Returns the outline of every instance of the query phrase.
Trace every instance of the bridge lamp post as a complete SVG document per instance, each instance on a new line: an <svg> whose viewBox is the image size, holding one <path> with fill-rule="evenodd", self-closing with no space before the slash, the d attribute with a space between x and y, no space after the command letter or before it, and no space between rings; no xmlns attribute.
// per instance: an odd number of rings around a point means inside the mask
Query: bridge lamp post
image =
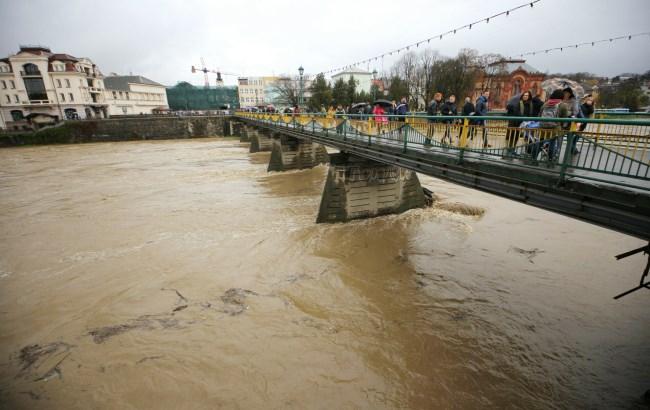
<svg viewBox="0 0 650 410"><path fill-rule="evenodd" d="M301 106L304 104L303 95L303 79L304 69L301 65L298 69L299 73L299 106Z"/></svg>
<svg viewBox="0 0 650 410"><path fill-rule="evenodd" d="M373 100L376 100L376 92L378 87L376 83L378 73L376 69L373 69L372 75L373 79L373 88L372 86L373 92Z"/></svg>

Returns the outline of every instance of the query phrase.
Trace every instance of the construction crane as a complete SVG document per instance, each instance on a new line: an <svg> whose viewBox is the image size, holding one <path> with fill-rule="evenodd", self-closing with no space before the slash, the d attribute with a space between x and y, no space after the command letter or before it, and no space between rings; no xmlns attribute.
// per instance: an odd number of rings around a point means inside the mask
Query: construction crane
<svg viewBox="0 0 650 410"><path fill-rule="evenodd" d="M191 68L192 73L200 72L204 72L204 85L207 89L209 87L209 83L208 72L213 73L217 75L216 82L216 86L223 86L223 80L222 76L226 75L231 76L238 76L238 74L233 73L223 72L219 69L215 70L209 69L206 66L203 58L201 57L201 68L197 68L193 64Z"/></svg>

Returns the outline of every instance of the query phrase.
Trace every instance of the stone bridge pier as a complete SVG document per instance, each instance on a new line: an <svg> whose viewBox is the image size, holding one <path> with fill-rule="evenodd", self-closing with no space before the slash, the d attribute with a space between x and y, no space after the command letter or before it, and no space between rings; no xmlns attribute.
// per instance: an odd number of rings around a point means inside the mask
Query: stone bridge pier
<svg viewBox="0 0 650 410"><path fill-rule="evenodd" d="M283 134L275 133L273 136L273 143L271 156L268 168L268 171L281 171L312 168L320 164L329 162L329 156L326 149L323 145L300 139L287 136Z"/></svg>
<svg viewBox="0 0 650 410"><path fill-rule="evenodd" d="M317 219L317 223L330 222L340 222L383 215L400 213L415 208L425 207L425 197L416 173L400 167L388 165L343 153L330 155L330 166L322 197Z"/></svg>
<svg viewBox="0 0 650 410"><path fill-rule="evenodd" d="M247 127L247 132L250 143L250 148L249 152L252 153L260 152L271 151L273 146L273 140L271 137L271 132L266 130L251 127Z"/></svg>

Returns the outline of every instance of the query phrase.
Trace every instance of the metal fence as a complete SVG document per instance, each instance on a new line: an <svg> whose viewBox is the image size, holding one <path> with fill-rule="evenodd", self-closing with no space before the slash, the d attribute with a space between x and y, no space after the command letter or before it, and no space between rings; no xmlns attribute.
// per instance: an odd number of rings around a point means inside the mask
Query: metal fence
<svg viewBox="0 0 650 410"><path fill-rule="evenodd" d="M428 116L358 115L283 114L238 112L238 116L261 122L271 126L292 128L335 140L356 140L368 145L381 144L398 147L405 152L412 150L458 156L459 161L470 159L483 161L504 162L510 165L556 173L560 178L577 177L646 190L650 190L650 121L646 119L615 119L607 118L585 119L544 119L536 117L474 116Z"/></svg>

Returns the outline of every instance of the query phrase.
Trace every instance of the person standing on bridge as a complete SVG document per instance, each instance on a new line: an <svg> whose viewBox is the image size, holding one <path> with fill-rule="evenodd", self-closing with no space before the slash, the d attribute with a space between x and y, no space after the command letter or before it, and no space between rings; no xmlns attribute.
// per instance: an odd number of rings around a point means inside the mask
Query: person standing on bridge
<svg viewBox="0 0 650 410"><path fill-rule="evenodd" d="M588 94L583 98L583 103L580 107L582 113L582 117L587 118L593 118L595 110L594 107L594 100L592 95ZM588 123L581 123L579 127L579 131L582 132L586 129Z"/></svg>
<svg viewBox="0 0 650 410"><path fill-rule="evenodd" d="M446 102L442 105L441 110L441 114L444 116L457 116L457 109L455 101L455 95L451 95ZM442 142L448 141L447 143L451 145L452 144L451 131L452 124L455 123L455 119L448 119L448 118L444 120L446 125L445 128L445 132L443 137Z"/></svg>
<svg viewBox="0 0 650 410"><path fill-rule="evenodd" d="M541 121L539 128L541 132L539 145L540 143L544 152L545 151L548 161L551 162L555 161L558 154L558 140L565 132L561 123L557 121L552 121L555 119L569 117L571 111L569 106L564 101L564 94L562 89L557 89L551 93L550 97L542 107L540 115L541 119L547 119L550 121ZM533 159L536 159L539 147L535 147L533 151Z"/></svg>
<svg viewBox="0 0 650 410"><path fill-rule="evenodd" d="M387 117L385 116L386 112L385 111L380 104L375 104L372 113L375 117L374 117L376 125L377 125L378 134L382 133L382 128L388 121Z"/></svg>
<svg viewBox="0 0 650 410"><path fill-rule="evenodd" d="M476 116L487 116L489 108L489 102L488 104L490 94L489 90L485 90L480 97L476 100ZM486 122L484 119L480 119L476 122L478 126L482 126L482 130L483 148L491 147L488 143L488 130L486 126Z"/></svg>
<svg viewBox="0 0 650 410"><path fill-rule="evenodd" d="M532 117L534 112L534 107L531 94L529 91L525 91L517 101L510 101L506 107L508 116L515 117ZM515 148L518 140L521 135L521 131L519 128L522 122L521 120L509 120L506 134L507 148L508 155L515 155Z"/></svg>
<svg viewBox="0 0 650 410"><path fill-rule="evenodd" d="M429 124L427 135L425 139L425 145L431 145L431 138L435 133L435 128L434 124L440 120L432 117L440 116L442 105L443 94L439 92L436 92L433 99L429 105L427 109L428 120Z"/></svg>
<svg viewBox="0 0 650 410"><path fill-rule="evenodd" d="M475 106L471 101L471 97L466 97L465 102L462 109L462 116L473 116L475 113ZM469 120L468 123L469 127L468 134L469 139L472 140L475 132L475 124L473 120ZM462 128L461 131L462 134ZM460 134L459 137L460 139Z"/></svg>

